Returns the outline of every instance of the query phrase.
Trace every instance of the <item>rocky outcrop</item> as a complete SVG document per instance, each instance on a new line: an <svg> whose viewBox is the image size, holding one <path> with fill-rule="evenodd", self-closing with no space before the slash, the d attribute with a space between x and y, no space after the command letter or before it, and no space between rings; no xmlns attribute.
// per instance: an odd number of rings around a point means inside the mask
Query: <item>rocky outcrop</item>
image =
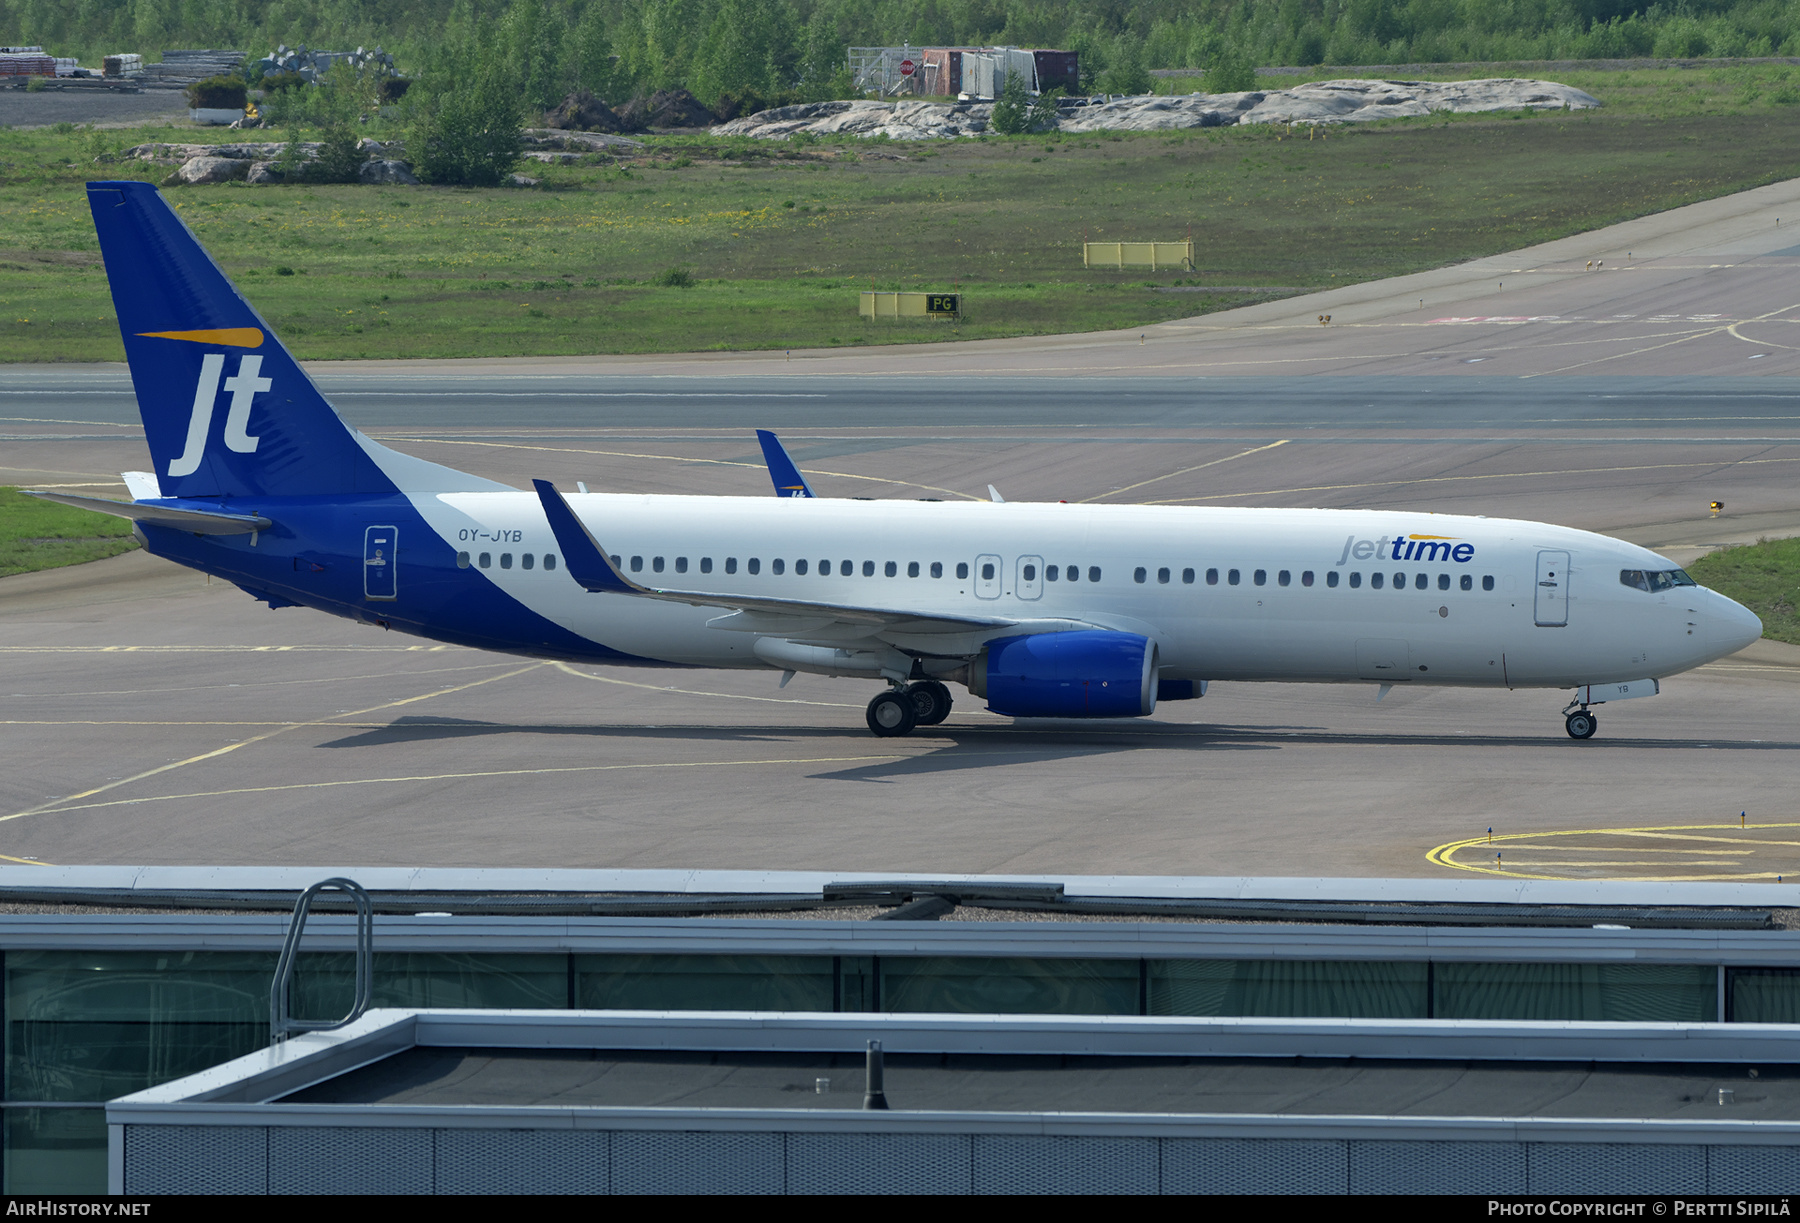
<svg viewBox="0 0 1800 1223"><path fill-rule="evenodd" d="M419 185L420 181L412 172L407 162L393 159L373 159L364 162L358 169L358 182L365 184Z"/></svg>
<svg viewBox="0 0 1800 1223"><path fill-rule="evenodd" d="M249 160L214 156L202 156L189 159L176 170L173 179L184 184L203 184L235 181L246 177L252 164Z"/></svg>
<svg viewBox="0 0 1800 1223"><path fill-rule="evenodd" d="M1146 96L1066 102L1058 109L1057 129L1066 133L1197 128L1254 123L1330 124L1427 115L1434 112L1472 113L1511 110L1575 110L1599 107L1601 102L1579 89L1552 82L1517 79L1491 79L1448 83L1409 81L1341 80L1309 83L1282 90L1169 97ZM768 110L714 127L713 134L780 139L798 133L884 135L896 140L951 138L986 132L993 106L985 103L876 102L859 100L805 104Z"/></svg>
<svg viewBox="0 0 1800 1223"><path fill-rule="evenodd" d="M635 149L643 147L642 142L618 135L593 132L541 129L525 129L522 133L522 143L527 149L552 150L571 152L600 152L612 149Z"/></svg>
<svg viewBox="0 0 1800 1223"><path fill-rule="evenodd" d="M714 127L714 135L784 138L801 131L813 134L849 134L870 137L884 134L898 140L946 138L978 134L987 130L992 110L992 103L959 103L951 105L905 101L894 103L859 100L809 103L773 108Z"/></svg>
<svg viewBox="0 0 1800 1223"><path fill-rule="evenodd" d="M253 142L212 145L143 144L126 151L119 156L147 161L179 163L179 167L167 180L169 184L202 184L242 180L253 185L272 185L307 178L307 167L318 155L320 144L303 141L296 146L295 173L287 177L280 168L289 145L284 142ZM358 142L358 153L365 158L357 168L357 181L367 184L420 185L409 164L395 155L405 152L398 141L384 143L366 138Z"/></svg>
<svg viewBox="0 0 1800 1223"><path fill-rule="evenodd" d="M158 143L142 144L126 150L118 156L129 159L183 162L199 157L220 157L248 160L271 160L277 157L286 146L286 142L243 142L220 144L176 144ZM319 145L310 142L299 145L305 156L310 157L315 153Z"/></svg>

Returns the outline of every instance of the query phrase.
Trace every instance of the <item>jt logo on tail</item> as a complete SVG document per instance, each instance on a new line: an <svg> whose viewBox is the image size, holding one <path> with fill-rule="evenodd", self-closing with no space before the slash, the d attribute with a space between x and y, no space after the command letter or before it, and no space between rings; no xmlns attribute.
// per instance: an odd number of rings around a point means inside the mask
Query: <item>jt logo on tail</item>
<svg viewBox="0 0 1800 1223"><path fill-rule="evenodd" d="M189 476L198 470L204 455L225 361L225 354L209 353L204 356L190 416L184 452L170 462L167 473L171 477ZM246 433L255 394L272 389L272 381L260 376L262 355L241 355L237 374L224 381L224 389L232 393L224 433L224 442L230 450L241 453L255 453L260 439Z"/></svg>

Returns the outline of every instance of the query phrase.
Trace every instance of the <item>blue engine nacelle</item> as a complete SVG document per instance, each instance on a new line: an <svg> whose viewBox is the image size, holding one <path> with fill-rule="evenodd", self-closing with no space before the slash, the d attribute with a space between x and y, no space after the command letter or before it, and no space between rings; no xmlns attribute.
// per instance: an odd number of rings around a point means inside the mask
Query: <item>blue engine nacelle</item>
<svg viewBox="0 0 1800 1223"><path fill-rule="evenodd" d="M1144 716L1154 712L1157 699L1157 646L1144 636L1117 631L1087 630L1011 637L990 641L986 647L985 694L990 711L1013 717L1062 717L1079 718Z"/></svg>

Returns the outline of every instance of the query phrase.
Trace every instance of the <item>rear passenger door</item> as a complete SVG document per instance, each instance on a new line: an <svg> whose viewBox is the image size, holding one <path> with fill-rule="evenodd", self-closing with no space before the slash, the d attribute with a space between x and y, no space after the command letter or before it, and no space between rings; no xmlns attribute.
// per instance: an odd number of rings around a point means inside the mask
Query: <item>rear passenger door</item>
<svg viewBox="0 0 1800 1223"><path fill-rule="evenodd" d="M397 598L397 528L393 526L371 526L366 529L364 566L365 582L365 598L372 600L393 600Z"/></svg>

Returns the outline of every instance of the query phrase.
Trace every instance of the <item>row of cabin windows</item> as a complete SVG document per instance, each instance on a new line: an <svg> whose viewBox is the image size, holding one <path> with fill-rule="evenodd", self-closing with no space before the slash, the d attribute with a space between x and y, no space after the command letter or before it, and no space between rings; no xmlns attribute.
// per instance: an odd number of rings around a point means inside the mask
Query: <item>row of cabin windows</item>
<svg viewBox="0 0 1800 1223"><path fill-rule="evenodd" d="M1049 565L1044 568L1045 581L1082 581L1082 567ZM1420 572L1412 575L1411 588L1424 591L1433 587L1432 575ZM835 571L841 576L854 576L859 566L851 560L840 560ZM1452 574L1438 573L1434 584L1440 592L1452 589ZM1383 589L1388 575L1375 571L1368 576L1370 589ZM793 561L793 573L803 577L813 570L806 558ZM1391 577L1394 590L1408 588L1408 574L1396 571ZM998 574L992 561L982 563L981 580L992 581ZM531 570L536 563L536 554L524 553L518 557L520 569ZM744 569L751 576L761 573L761 558L747 558ZM1276 571L1276 585L1287 588L1293 581L1291 570ZM824 558L817 563L817 574L827 577L834 572L832 560ZM493 553L481 552L473 561L482 569L492 568ZM675 557L672 570L679 575L689 572L689 558ZM1263 587L1269 580L1268 570L1252 570L1252 584ZM1172 569L1163 567L1156 569L1156 582L1167 585L1172 581ZM877 563L869 559L860 563L861 576L875 577ZM1225 570L1226 584L1234 586L1242 583L1242 570ZM782 575L788 570L784 558L769 561L771 574ZM923 573L920 561L908 562L905 576L916 579ZM1474 589L1474 575L1462 574L1456 584L1465 592ZM702 575L714 572L713 558L701 557L697 568ZM1332 589L1340 585L1339 571L1327 570L1324 584ZM887 560L882 567L885 577L898 577L899 563ZM1089 583L1102 581L1101 567L1088 566L1085 574ZM966 562L955 564L955 578L966 581L971 567ZM928 565L930 578L942 579L945 567L940 561ZM645 557L632 555L628 566L633 573L644 570ZM1347 574L1350 589L1362 587L1363 573L1352 571ZM1219 568L1205 570L1206 585L1217 585L1221 577ZM1315 573L1307 569L1298 575L1302 587L1314 586ZM510 552L499 554L500 569L513 569L514 555ZM542 567L549 572L557 568L556 554L543 554ZM665 572L665 557L650 557L651 572ZM1141 585L1149 581L1149 569L1137 567L1133 579ZM725 574L738 573L738 558L732 557L724 560ZM1195 568L1181 570L1182 584L1196 583ZM1496 586L1493 575L1483 575L1480 589L1491 592ZM471 553L459 552L456 563L463 569L471 566ZM1035 566L1025 565L1022 576L1026 582L1036 581ZM615 555L613 563L619 566L624 559ZM1622 581L1632 584L1622 573Z"/></svg>
<svg viewBox="0 0 1800 1223"><path fill-rule="evenodd" d="M824 558L814 563L806 558L792 561L792 572L799 577L816 572L818 576L855 576L858 572L865 577L877 576L877 562L871 560L855 561ZM613 564L634 573L643 572L647 562L650 572L663 573L670 567L668 558L635 556L613 556ZM927 574L935 580L945 577L945 563L910 561L905 565L905 577L918 578ZM751 575L761 574L763 563L762 558L750 557L743 562L744 571ZM785 575L790 563L781 557L767 562L772 575ZM881 563L881 574L891 578L900 576L900 563L892 560ZM674 557L672 564L674 574L689 573L689 557ZM739 558L729 557L723 560L723 573L730 575L739 572ZM714 573L714 558L700 557L697 566L699 574ZM971 565L961 561L953 567L957 580L968 580ZM990 581L996 578L996 566L990 561L981 565L981 579ZM1068 581L1081 581L1081 571L1078 566L1066 566ZM1060 580L1059 566L1048 566L1044 576L1051 581ZM1088 567L1088 582L1101 581L1101 568ZM1026 566L1025 581L1036 580L1035 566Z"/></svg>
<svg viewBox="0 0 1800 1223"><path fill-rule="evenodd" d="M519 567L524 570L532 570L537 562L536 554L524 553L518 557ZM492 553L483 552L474 558L473 563L484 569L492 568L494 558ZM515 559L514 554L508 552L499 554L499 568L508 570L513 568ZM545 571L554 571L557 567L557 557L553 554L544 554L542 558L542 566ZM457 564L459 568L470 568L472 555L468 552L459 552L457 556Z"/></svg>
<svg viewBox="0 0 1800 1223"><path fill-rule="evenodd" d="M1432 575L1420 572L1412 575L1411 588L1419 590L1428 590L1434 585ZM1436 590L1447 591L1453 588L1453 575L1439 572L1435 579ZM1387 583L1387 574L1375 572L1368 575L1371 589L1382 589ZM1454 583L1463 591L1474 590L1474 575L1464 573ZM1408 574L1396 571L1392 576L1393 589L1408 589ZM1252 571L1252 585L1266 586L1269 576L1268 570L1259 569ZM1291 586L1293 573L1284 569L1276 572L1276 584L1281 587ZM1230 569L1225 571L1227 585L1237 586L1242 582L1242 570ZM1340 583L1340 573L1329 569L1324 576L1327 588L1337 588ZM1156 570L1156 582L1167 585L1172 579L1172 569L1165 567ZM1363 574L1352 570L1348 575L1348 586L1354 589L1363 586ZM1311 587L1315 582L1315 573L1309 570L1299 573L1300 586ZM1210 568L1205 571L1206 585L1218 585L1221 570ZM1144 585L1149 579L1149 569L1139 566L1134 572L1134 581ZM1195 584L1196 569L1186 568L1181 571L1182 584ZM1481 590L1492 591L1496 586L1492 574L1481 577Z"/></svg>

